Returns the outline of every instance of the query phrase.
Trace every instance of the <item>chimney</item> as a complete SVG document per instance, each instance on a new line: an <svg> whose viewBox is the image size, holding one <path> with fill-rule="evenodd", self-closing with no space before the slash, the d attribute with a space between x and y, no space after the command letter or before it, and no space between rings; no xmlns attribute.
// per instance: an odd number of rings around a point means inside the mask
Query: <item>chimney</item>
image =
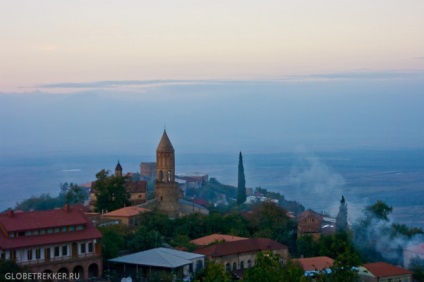
<svg viewBox="0 0 424 282"><path fill-rule="evenodd" d="M69 212L70 210L70 205L69 204L65 204L64 209L65 212Z"/></svg>
<svg viewBox="0 0 424 282"><path fill-rule="evenodd" d="M13 218L15 214L13 210L14 209L10 209L7 211L7 215L12 218Z"/></svg>

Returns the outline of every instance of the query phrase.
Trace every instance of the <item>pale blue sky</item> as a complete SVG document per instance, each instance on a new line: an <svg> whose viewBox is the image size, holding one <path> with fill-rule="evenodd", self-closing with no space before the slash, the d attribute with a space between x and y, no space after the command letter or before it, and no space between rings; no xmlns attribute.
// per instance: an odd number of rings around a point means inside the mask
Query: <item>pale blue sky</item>
<svg viewBox="0 0 424 282"><path fill-rule="evenodd" d="M424 143L423 115L424 95L424 1L367 0L277 1L206 1L192 0L170 1L109 1L105 0L77 1L10 1L0 0L0 155L70 152L109 152L115 156L129 152L152 153L165 124L173 141L180 152L224 151L271 152L290 151L301 145L314 150L331 150L357 148L422 148Z"/></svg>

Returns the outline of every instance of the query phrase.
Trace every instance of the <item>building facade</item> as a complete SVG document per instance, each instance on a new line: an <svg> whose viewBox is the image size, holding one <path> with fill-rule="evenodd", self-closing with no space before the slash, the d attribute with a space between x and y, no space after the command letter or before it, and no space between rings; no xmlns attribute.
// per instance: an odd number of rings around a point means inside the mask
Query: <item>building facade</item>
<svg viewBox="0 0 424 282"><path fill-rule="evenodd" d="M66 275L72 274L74 278L85 279L101 276L102 270L101 247L102 235L84 215L83 207L79 205L70 206L66 204L65 208L45 211L19 212L9 211L0 215L0 257L7 260L11 260L22 266L29 268L33 273L60 273Z"/></svg>
<svg viewBox="0 0 424 282"><path fill-rule="evenodd" d="M198 249L193 252L205 255L209 261L213 261L223 265L227 271L232 271L243 270L254 266L256 262L256 256L263 251L270 251L276 254L278 254L283 261L287 261L290 257L287 246L267 238L251 238L247 239L221 243Z"/></svg>
<svg viewBox="0 0 424 282"><path fill-rule="evenodd" d="M157 208L159 212L164 213L173 218L179 216L179 205L178 201L179 197L179 188L178 184L175 180L175 151L167 135L166 131L164 131L156 151L156 171L155 194L155 198L157 201Z"/></svg>

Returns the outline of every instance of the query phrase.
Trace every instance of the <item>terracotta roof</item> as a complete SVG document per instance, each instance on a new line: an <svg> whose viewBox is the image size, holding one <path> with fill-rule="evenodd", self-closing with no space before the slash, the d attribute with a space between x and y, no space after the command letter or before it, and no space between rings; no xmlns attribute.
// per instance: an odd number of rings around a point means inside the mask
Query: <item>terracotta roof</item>
<svg viewBox="0 0 424 282"><path fill-rule="evenodd" d="M193 252L197 253L202 254L212 257L218 257L230 255L235 254L255 251L274 250L288 249L288 247L270 239L266 238L250 238L248 239L242 240L217 244L209 246L204 248L198 249Z"/></svg>
<svg viewBox="0 0 424 282"><path fill-rule="evenodd" d="M417 255L424 255L424 243L421 243L421 244L413 246L406 247L404 251L415 253Z"/></svg>
<svg viewBox="0 0 424 282"><path fill-rule="evenodd" d="M320 219L321 221L323 218L324 217L320 214L310 209L307 210L301 213L298 217L300 219L311 215Z"/></svg>
<svg viewBox="0 0 424 282"><path fill-rule="evenodd" d="M137 215L144 212L150 212L150 210L145 208L143 208L136 206L128 206L130 207L125 207L117 210L106 213L102 216L109 217L107 216L120 217L129 217Z"/></svg>
<svg viewBox="0 0 424 282"><path fill-rule="evenodd" d="M231 235L213 234L211 235L206 236L190 241L190 242L199 246L206 246L212 244L212 243L221 241L230 242L248 239L248 238L243 237L239 237Z"/></svg>
<svg viewBox="0 0 424 282"><path fill-rule="evenodd" d="M0 225L2 225L7 232L26 231L26 230L43 229L53 227L57 227L74 225L85 224L87 221L82 213L84 209L82 205L76 205L66 210L65 208L43 211L24 212L9 214L10 212L0 214Z"/></svg>
<svg viewBox="0 0 424 282"><path fill-rule="evenodd" d="M4 227L7 232L24 230L52 228L61 226L78 225L83 225L84 229L80 230L41 235L26 236L14 238L6 237L4 233L0 231L0 249L11 249L54 244L79 241L93 239L98 239L103 238L101 234L83 214L83 212L80 208L80 205L76 205L71 207L67 212L62 209L51 210L49 211L26 212L15 214L11 217L7 214L0 214L0 224Z"/></svg>
<svg viewBox="0 0 424 282"><path fill-rule="evenodd" d="M145 193L147 190L147 182L145 181L128 181L127 183L126 181L125 187L128 193Z"/></svg>
<svg viewBox="0 0 424 282"><path fill-rule="evenodd" d="M293 259L294 262L298 262L301 264L304 271L308 271L321 270L328 268L329 268L333 265L334 261L334 260L328 257L324 256L319 256L321 257L313 257L307 258Z"/></svg>
<svg viewBox="0 0 424 282"><path fill-rule="evenodd" d="M171 142L170 141L169 137L167 135L166 130L164 130L163 134L157 148L157 152L174 152L174 149Z"/></svg>
<svg viewBox="0 0 424 282"><path fill-rule="evenodd" d="M364 264L364 267L376 277L388 277L400 275L412 275L412 272L404 268L392 265L388 263L384 262L375 262L377 263L372 263Z"/></svg>

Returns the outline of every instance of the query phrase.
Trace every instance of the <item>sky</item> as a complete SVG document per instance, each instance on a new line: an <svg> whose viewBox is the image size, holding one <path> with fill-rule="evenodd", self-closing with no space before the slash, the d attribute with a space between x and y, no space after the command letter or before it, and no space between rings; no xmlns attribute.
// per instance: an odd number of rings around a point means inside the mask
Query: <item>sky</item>
<svg viewBox="0 0 424 282"><path fill-rule="evenodd" d="M171 1L52 1L0 1L0 155L8 155L47 152L134 151L142 147L152 151L165 127L182 152L221 151L275 152L289 151L298 146L305 146L317 150L333 150L351 148L414 148L424 146L423 121L424 87L424 0L397 1L391 0L361 1L280 1L205 1L193 0Z"/></svg>

